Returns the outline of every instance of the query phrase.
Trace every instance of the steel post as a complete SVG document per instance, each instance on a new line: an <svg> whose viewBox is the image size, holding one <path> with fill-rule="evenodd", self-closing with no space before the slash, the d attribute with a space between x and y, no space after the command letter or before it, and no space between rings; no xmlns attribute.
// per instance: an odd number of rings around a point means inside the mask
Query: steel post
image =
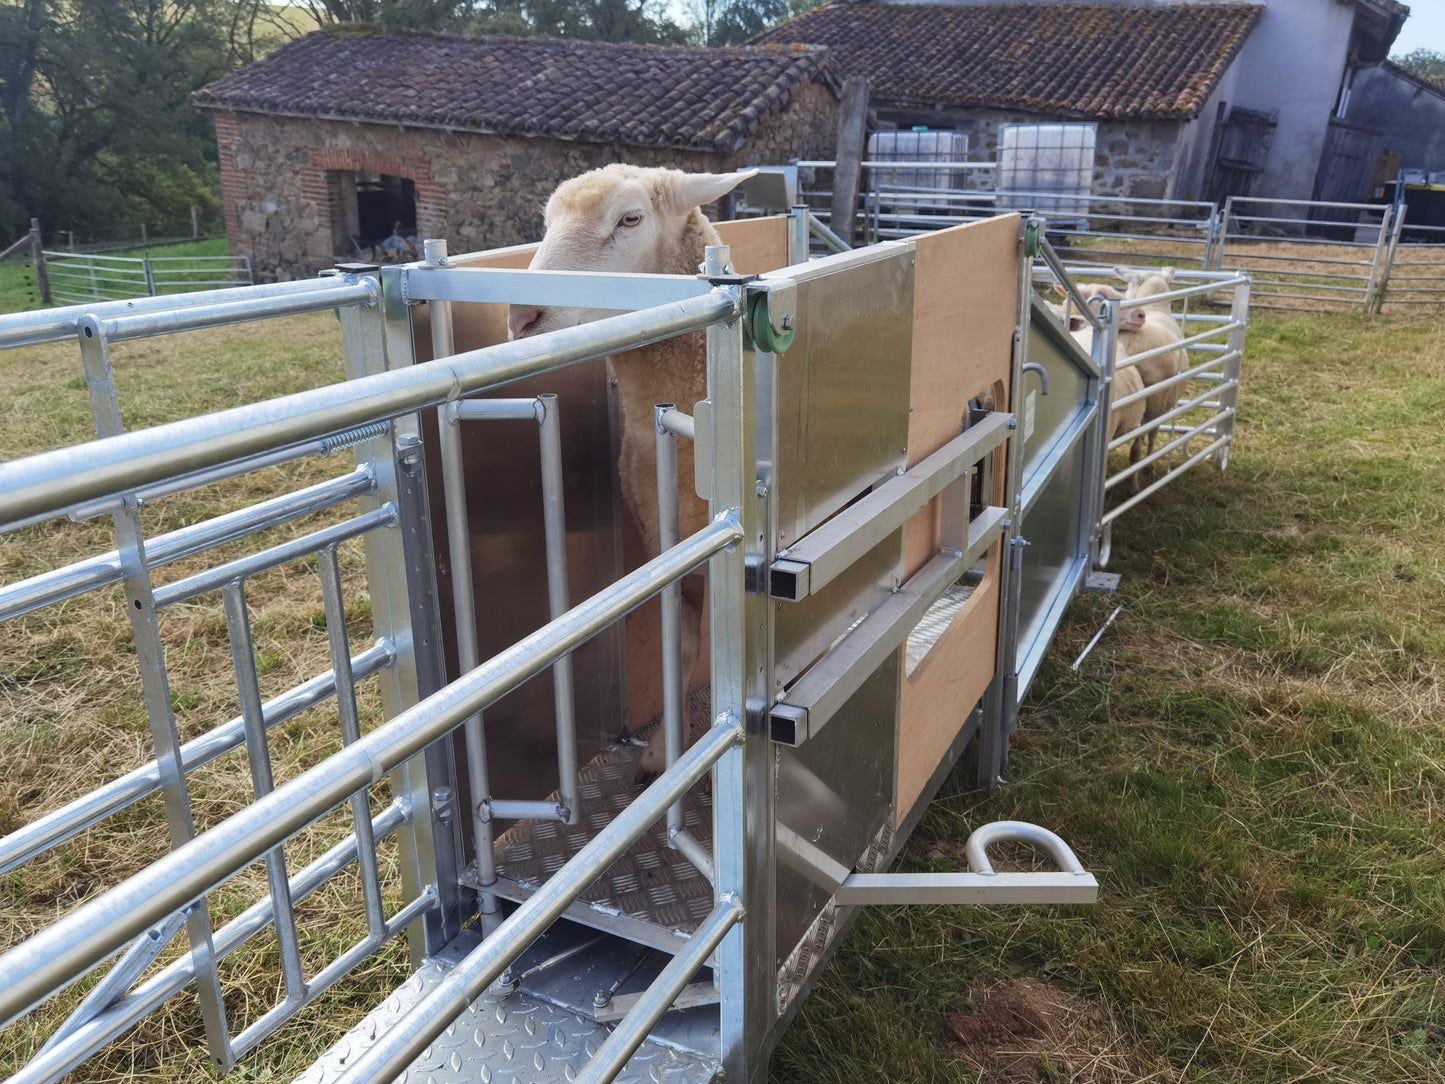
<svg viewBox="0 0 1445 1084"><path fill-rule="evenodd" d="M560 408L556 394L541 394L536 400L539 435L544 537L550 619L560 618L570 607L561 442ZM560 804L564 807L563 822L569 824L579 824L581 804L576 733L573 673L570 654L553 664L554 708L557 742Z"/></svg>

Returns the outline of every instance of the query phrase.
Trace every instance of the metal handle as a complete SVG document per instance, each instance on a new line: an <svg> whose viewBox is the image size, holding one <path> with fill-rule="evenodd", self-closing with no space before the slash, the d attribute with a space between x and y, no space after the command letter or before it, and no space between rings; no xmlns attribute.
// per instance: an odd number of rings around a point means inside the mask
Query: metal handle
<svg viewBox="0 0 1445 1084"><path fill-rule="evenodd" d="M1048 379L1047 372L1043 365L1035 362L1028 362L1022 365L1023 372L1033 372L1037 374L1039 378L1041 386L1041 394L1045 396L1049 395L1048 386Z"/></svg>
<svg viewBox="0 0 1445 1084"><path fill-rule="evenodd" d="M1004 841L1025 842L1048 853L1062 872L1083 876L1087 873L1069 846L1056 834L1032 823L1016 821L999 821L984 825L974 831L965 844L965 856L971 871L979 875L994 876L995 872L986 854L986 848L993 843Z"/></svg>

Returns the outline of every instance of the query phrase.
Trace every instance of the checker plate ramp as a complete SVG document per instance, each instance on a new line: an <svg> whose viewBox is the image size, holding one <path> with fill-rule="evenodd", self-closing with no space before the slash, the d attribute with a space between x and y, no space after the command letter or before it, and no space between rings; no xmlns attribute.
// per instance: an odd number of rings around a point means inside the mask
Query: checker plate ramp
<svg viewBox="0 0 1445 1084"><path fill-rule="evenodd" d="M488 992L478 999L396 1080L396 1084L543 1084L571 1081L608 1035L609 1029L577 1014L520 993L499 999ZM295 1084L332 1084L352 1062L445 976L448 968L430 960L315 1063L295 1079ZM716 1076L716 1062L648 1040L638 1050L615 1080L629 1084L706 1084Z"/></svg>
<svg viewBox="0 0 1445 1084"><path fill-rule="evenodd" d="M694 931L715 906L712 887L681 853L666 846L666 823L663 817L564 913L569 919L672 954L678 950L682 938ZM579 772L582 813L579 824L569 826L553 821L520 821L496 839L499 880L492 890L504 899L519 903L530 896L641 792L634 779L641 746L618 745L599 755ZM710 788L699 784L686 796L685 828L706 849L711 851L712 801ZM710 689L695 691L688 703L688 719L694 740L709 726ZM460 880L477 888L475 865L468 865Z"/></svg>

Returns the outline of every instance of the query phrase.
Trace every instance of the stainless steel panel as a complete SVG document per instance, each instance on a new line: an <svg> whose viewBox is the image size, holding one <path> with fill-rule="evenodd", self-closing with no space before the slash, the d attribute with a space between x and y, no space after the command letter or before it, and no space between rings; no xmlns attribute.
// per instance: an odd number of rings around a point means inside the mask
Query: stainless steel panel
<svg viewBox="0 0 1445 1084"><path fill-rule="evenodd" d="M1080 425L1085 423L1092 399L1091 384L1097 387L1097 376L1089 372L1076 342L1036 307L1032 316L1027 345L1027 362L1044 365L1048 378L1048 395L1042 395L1037 375L1025 373L1019 421L1024 435L1023 489L1026 494L1038 482L1037 472L1048 464L1071 439Z"/></svg>
<svg viewBox="0 0 1445 1084"><path fill-rule="evenodd" d="M831 900L839 885L861 860L885 824L891 823L897 744L897 719L901 653L894 653L833 718L825 735L796 749L779 747L777 756L775 941L778 967L782 967Z"/></svg>
<svg viewBox="0 0 1445 1084"><path fill-rule="evenodd" d="M913 302L913 251L901 249L888 257L799 282L797 296L799 318L795 341L779 363L777 484L779 507L778 546L783 549L906 462Z"/></svg>

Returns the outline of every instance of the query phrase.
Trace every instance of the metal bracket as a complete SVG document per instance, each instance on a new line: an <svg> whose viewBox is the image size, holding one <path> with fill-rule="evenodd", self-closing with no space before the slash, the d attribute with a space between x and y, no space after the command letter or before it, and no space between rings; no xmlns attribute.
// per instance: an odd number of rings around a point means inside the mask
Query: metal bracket
<svg viewBox="0 0 1445 1084"><path fill-rule="evenodd" d="M1097 901L1098 883L1082 866L1072 851L1060 837L1048 830L1026 822L1002 821L981 826L969 837L964 850L971 871L967 873L909 874L852 874L843 881L834 898L838 905L1040 904L1091 904ZM985 851L990 844L1003 841L1025 842L1045 851L1061 869L1057 872L1029 873L995 873Z"/></svg>
<svg viewBox="0 0 1445 1084"><path fill-rule="evenodd" d="M1083 588L1084 593L1103 593L1116 594L1121 577L1120 573L1113 573L1097 570L1091 570L1087 576Z"/></svg>

